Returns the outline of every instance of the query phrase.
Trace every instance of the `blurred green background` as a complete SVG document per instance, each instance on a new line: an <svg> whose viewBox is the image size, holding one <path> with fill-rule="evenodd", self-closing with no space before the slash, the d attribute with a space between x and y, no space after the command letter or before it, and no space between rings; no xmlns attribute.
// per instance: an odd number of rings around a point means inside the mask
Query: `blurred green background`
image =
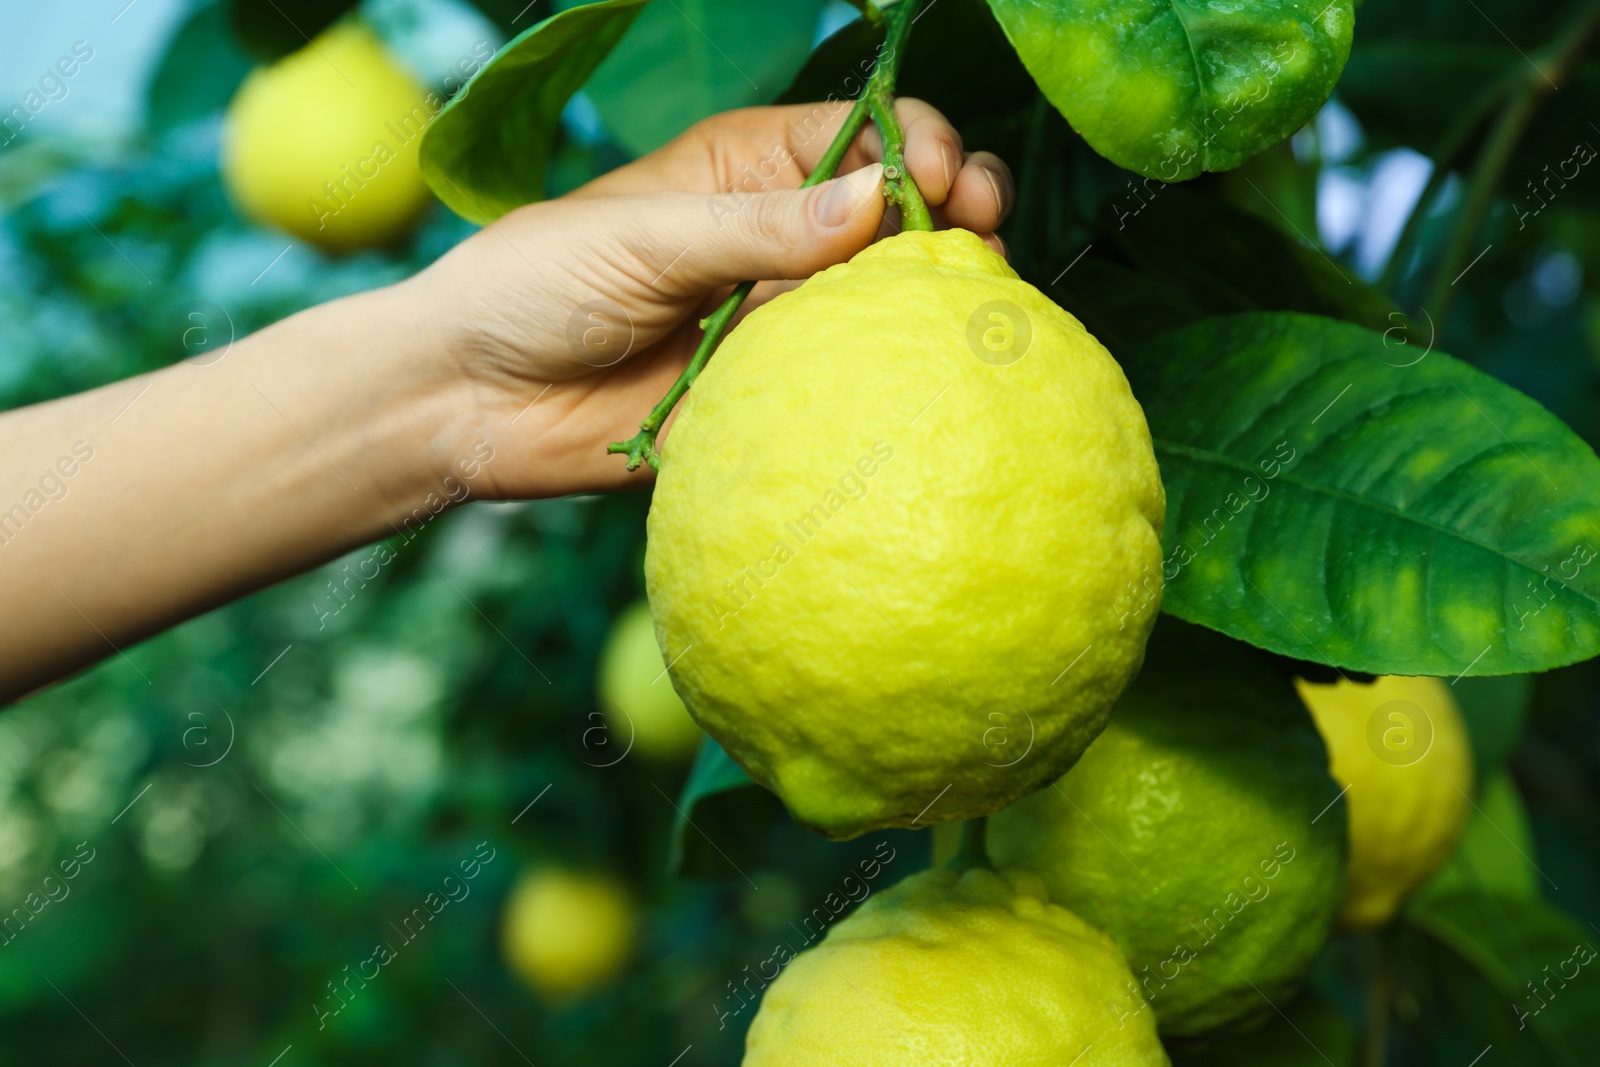
<svg viewBox="0 0 1600 1067"><path fill-rule="evenodd" d="M0 1062L79 1064L736 1064L749 1009L721 1023L730 987L885 838L897 851L887 882L926 865L926 834L892 833L831 845L777 817L770 831L682 879L669 871L669 846L686 765L616 757L617 740L596 732L595 666L612 620L640 595L646 494L465 507L436 520L324 627L316 609L345 559L195 620L0 712L0 911L19 906L63 860L94 856L0 951ZM217 182L221 110L252 62L218 6L172 0L113 0L6 16L4 105L78 39L97 50L72 90L0 149L0 407L23 406L189 358L202 363L245 334L294 311L412 274L471 231L441 206L398 248L335 259L239 218ZM1508 994L1570 954L1572 931L1600 945L1600 669L1589 663L1537 678L1462 683L1485 787L1465 847L1441 880L1496 890L1480 899L1534 902L1455 922L1443 906L1387 934L1398 992L1389 1063L1466 1064L1491 1040L1487 1063L1591 1062L1600 1038L1600 975L1587 969L1550 1013L1559 1037L1519 1038ZM1505 42L1468 10L1372 0L1360 9L1356 53L1335 101L1291 143L1180 194L1273 230L1287 246L1316 242L1350 274L1379 283L1412 309L1463 202L1459 176L1442 177L1391 268L1392 252L1452 116L1507 56ZM1219 266L1216 231L1166 232L1176 257L1161 259L1102 220L1126 176L1088 151L996 68L993 99L955 83L939 104L961 119L971 147L992 147L1022 166L1024 218L1049 220L1009 232L1018 269L1043 286L1085 246L1099 246L1072 283L1049 290L1111 343L1144 315L1138 300L1205 307L1300 306L1272 292L1274 268L1248 247ZM1488 254L1457 285L1451 323L1437 344L1533 394L1593 443L1600 435L1600 169L1521 229L1506 198L1487 217ZM678 27L642 20L625 62L668 73L645 84L605 74L569 107L550 192L567 190L712 111L777 98L817 42L852 17L843 3L693 5L753 76L735 79ZM546 1002L511 976L496 941L501 907L518 873L553 864L616 872L644 907L633 962L610 987L571 1003ZM1319 1055L1282 1025L1191 1056L1202 1063L1355 1062L1377 939L1348 937L1333 944L1294 1014ZM496 44L549 11L546 3L368 2L362 10L428 85L479 39ZM494 854L462 901L450 905L325 1026L313 1007L455 868L485 841ZM1530 129L1504 183L1511 192L1582 139L1600 146L1600 86L1593 57ZM1517 37L1538 41L1568 5L1490 6ZM945 0L952 15L928 20L929 56L973 5Z"/></svg>

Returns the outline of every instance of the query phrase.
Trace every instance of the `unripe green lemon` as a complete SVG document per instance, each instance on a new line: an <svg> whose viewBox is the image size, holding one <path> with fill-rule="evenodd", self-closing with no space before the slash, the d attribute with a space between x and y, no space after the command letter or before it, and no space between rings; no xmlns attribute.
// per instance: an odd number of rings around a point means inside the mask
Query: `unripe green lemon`
<svg viewBox="0 0 1600 1067"><path fill-rule="evenodd" d="M228 191L244 214L335 252L383 244L405 233L431 198L417 162L421 132L442 105L390 57L373 33L358 21L344 21L325 31L305 48L249 75L227 109L221 176Z"/></svg>
<svg viewBox="0 0 1600 1067"><path fill-rule="evenodd" d="M1061 781L989 819L987 848L998 865L1031 868L1044 878L1052 899L1108 931L1124 951L1164 1035L1194 1035L1271 1014L1270 1004L1287 1000L1329 937L1344 891L1345 815L1321 739L1287 679L1250 655L1230 654L1230 641L1163 619L1142 674L1124 695L1106 729Z"/></svg>
<svg viewBox="0 0 1600 1067"><path fill-rule="evenodd" d="M1388 676L1366 685L1342 680L1330 686L1297 681L1298 689L1328 745L1333 777L1348 790L1350 852L1347 895L1339 918L1344 926L1357 929L1377 927L1392 919L1405 899L1447 860L1457 843L1466 820L1473 783L1472 751L1461 715L1447 685L1437 678Z"/></svg>
<svg viewBox="0 0 1600 1067"><path fill-rule="evenodd" d="M570 999L606 984L620 972L633 948L637 924L636 909L626 889L609 876L543 868L523 876L515 885L505 905L502 930L503 950L509 967L535 991L551 999Z"/></svg>
<svg viewBox="0 0 1600 1067"><path fill-rule="evenodd" d="M598 680L598 692L613 735L621 741L632 738L632 749L649 758L680 761L693 755L704 736L672 687L657 641L648 601L640 600L625 610L614 623L601 656Z"/></svg>
<svg viewBox="0 0 1600 1067"><path fill-rule="evenodd" d="M1126 961L1108 936L1068 911L1050 903L1038 878L1023 871L925 871L866 901L851 916L834 926L821 944L793 958L765 994L747 1036L743 1067L903 1067L908 1064L949 1064L964 1067L1063 1067L1082 1061L1102 1067L1165 1067L1169 1061L1156 1035L1151 1012L1136 994Z"/></svg>
<svg viewBox="0 0 1600 1067"><path fill-rule="evenodd" d="M753 778L776 791L799 821L831 837L986 815L1055 779L1093 739L1140 660L1158 596L1164 499L1147 426L1119 366L1077 320L1023 280L972 232L951 230L891 236L757 309L726 340L690 393L666 446L649 520L646 583L674 683L696 719ZM1132 607L1125 590L1136 583L1152 592Z"/></svg>

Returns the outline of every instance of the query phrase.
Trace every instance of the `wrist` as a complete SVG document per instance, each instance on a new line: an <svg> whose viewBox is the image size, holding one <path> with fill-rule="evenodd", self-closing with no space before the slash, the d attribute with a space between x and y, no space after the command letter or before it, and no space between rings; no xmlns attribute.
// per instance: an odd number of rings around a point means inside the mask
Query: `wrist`
<svg viewBox="0 0 1600 1067"><path fill-rule="evenodd" d="M287 332L299 366L262 367L257 372L278 380L277 389L291 390L285 409L309 423L304 432L364 496L375 536L424 522L452 506L483 495L485 445L472 427L473 390L462 371L447 323L442 322L411 281L351 296L300 314L273 328Z"/></svg>

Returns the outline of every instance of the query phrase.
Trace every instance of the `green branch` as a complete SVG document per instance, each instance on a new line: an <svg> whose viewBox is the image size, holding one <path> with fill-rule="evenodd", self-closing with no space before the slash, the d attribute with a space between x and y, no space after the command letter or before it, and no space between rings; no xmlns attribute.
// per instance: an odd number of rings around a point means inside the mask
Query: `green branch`
<svg viewBox="0 0 1600 1067"><path fill-rule="evenodd" d="M933 230L930 214L904 162L904 136L894 112L893 90L901 54L921 0L902 0L885 14L868 15L868 21L887 21L886 41L874 70L839 131L801 188L813 187L834 177L844 156L870 115L875 120L884 140L885 198L901 207L905 229ZM655 442L666 420L701 372L756 282L742 282L700 326L705 332L692 358L665 395L640 424L640 432L628 441L608 444L607 453L626 455L626 469L631 471L646 463L659 472L661 459Z"/></svg>

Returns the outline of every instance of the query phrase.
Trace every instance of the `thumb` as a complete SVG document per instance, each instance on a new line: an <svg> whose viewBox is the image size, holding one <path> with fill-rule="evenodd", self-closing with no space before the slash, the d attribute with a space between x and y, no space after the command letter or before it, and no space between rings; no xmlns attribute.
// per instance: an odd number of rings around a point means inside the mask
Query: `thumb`
<svg viewBox="0 0 1600 1067"><path fill-rule="evenodd" d="M810 188L752 193L730 193L711 198L687 195L653 198L645 217L622 239L646 264L655 264L660 273L654 287L672 296L689 297L744 280L804 279L863 250L876 236L884 214L883 165L876 163Z"/></svg>

